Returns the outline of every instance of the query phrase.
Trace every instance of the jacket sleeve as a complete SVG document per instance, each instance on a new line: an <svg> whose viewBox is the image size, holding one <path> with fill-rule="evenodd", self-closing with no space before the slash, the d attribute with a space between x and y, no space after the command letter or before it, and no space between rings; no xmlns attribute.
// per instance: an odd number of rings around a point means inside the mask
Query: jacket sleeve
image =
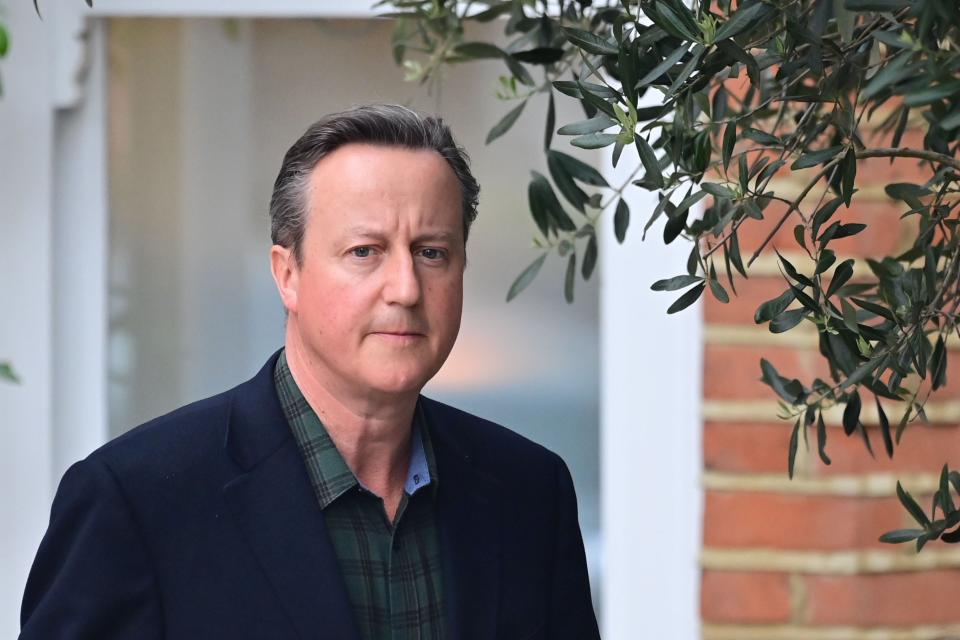
<svg viewBox="0 0 960 640"><path fill-rule="evenodd" d="M161 609L153 567L144 544L141 531L114 475L103 461L89 459L75 464L64 475L53 503L49 527L41 543L27 582L21 613L21 640L69 640L158 639L163 637Z"/></svg>
<svg viewBox="0 0 960 640"><path fill-rule="evenodd" d="M571 475L565 463L558 456L557 473L558 517L554 572L552 583L550 616L545 637L553 639L586 640L599 639L599 631L592 603L584 546L578 520L577 501Z"/></svg>

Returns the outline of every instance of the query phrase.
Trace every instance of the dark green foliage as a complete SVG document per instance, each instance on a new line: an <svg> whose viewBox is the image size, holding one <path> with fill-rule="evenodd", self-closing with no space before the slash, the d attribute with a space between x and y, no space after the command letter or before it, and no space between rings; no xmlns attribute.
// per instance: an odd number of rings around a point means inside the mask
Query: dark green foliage
<svg viewBox="0 0 960 640"><path fill-rule="evenodd" d="M422 51L427 61L407 60L408 72L423 82L442 65L472 59L501 58L506 66L499 94L514 105L488 135L491 140L507 132L533 94L547 93L545 147L550 179L534 171L528 191L540 249L566 258L565 295L572 299L577 251L582 256L580 276L590 277L596 264L599 217L611 215L616 240L623 243L631 222L630 194L638 189L656 193L658 205L643 213L643 234L661 224L663 241L688 253L687 274L654 283L653 290L683 291L669 307L669 314L689 307L705 292L725 303L782 226L788 223L797 249L776 254L785 283L784 293L758 307L753 319L778 334L802 326L816 329L820 354L827 361L830 376L807 385L780 374L764 359L762 379L779 399L782 418L794 422L787 467L792 477L800 429L816 429L818 457L828 464L825 410L842 404L844 434L859 432L872 456L869 434L861 422L863 403L874 396L885 452L891 457L910 423L924 418L923 406L932 391L942 388L948 376L947 341L960 324L960 46L960 3L944 0L753 0L688 3L680 0L538 3L511 0L469 3L469 12L452 0L396 0L386 3L420 28L400 30L403 51ZM900 255L853 260L838 241L866 232L871 219L853 219L860 190L877 187L862 162L869 158L888 158L926 172L919 182L887 184L886 192L917 225L911 246ZM937 497L943 517L883 537L888 542L960 539L960 518L945 486ZM603 175L559 147L561 143L584 149L612 148L613 163L632 161L635 171L625 184L608 185ZM464 24L491 19L505 14L506 44L463 43ZM750 256L741 256L738 231L757 220L770 221L773 231ZM578 103L585 115L556 129L552 90ZM903 149L908 120L924 128L922 143ZM543 255L511 287L511 298L535 276ZM787 194L781 177L789 171L795 186Z"/></svg>

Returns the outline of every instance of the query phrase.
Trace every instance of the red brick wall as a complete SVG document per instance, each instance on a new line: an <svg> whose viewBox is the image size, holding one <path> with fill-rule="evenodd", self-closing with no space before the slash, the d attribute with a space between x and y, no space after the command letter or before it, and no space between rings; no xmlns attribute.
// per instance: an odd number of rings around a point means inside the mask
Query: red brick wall
<svg viewBox="0 0 960 640"><path fill-rule="evenodd" d="M877 460L871 459L858 435L847 439L839 425L839 413L830 414L827 451L834 463L827 468L801 444L794 481L787 479L787 451L792 423L778 421L775 395L759 381L761 356L771 361L783 375L811 382L816 375L828 379L812 325L778 336L753 323L753 312L760 303L778 295L787 287L772 260L762 257L753 266L750 279L736 281L739 295L725 306L707 296L704 386L704 527L702 559L701 613L704 639L805 639L856 640L960 638L960 545L930 543L919 556L912 545L886 545L876 540L882 532L912 525L894 496L897 477L926 506L943 463L960 464L960 351L950 352L947 387L932 397L927 409L934 425L909 425L892 461L886 458L870 400L865 399L864 420L870 430ZM887 199L882 189L889 181L924 181L915 161L872 160L861 164L852 209L839 214L845 222L868 221L868 232L830 244L839 258L889 255L909 245L912 223L899 220L903 205ZM744 226L741 245L746 256L760 243L783 209L771 204L765 221ZM798 218L785 225L773 243L797 265L809 266L791 235ZM798 192L799 177L784 170L774 187L780 193ZM903 409L888 405L888 414L898 419ZM811 432L811 447L816 447L816 434Z"/></svg>

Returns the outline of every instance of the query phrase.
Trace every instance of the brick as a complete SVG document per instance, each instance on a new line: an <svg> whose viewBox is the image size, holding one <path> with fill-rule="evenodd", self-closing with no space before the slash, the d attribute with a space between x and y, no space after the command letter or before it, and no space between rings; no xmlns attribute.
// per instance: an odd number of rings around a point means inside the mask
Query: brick
<svg viewBox="0 0 960 640"><path fill-rule="evenodd" d="M862 159L858 160L858 176L868 176L872 183L885 186L891 183L906 182L925 183L934 173L925 162L917 159L909 158L895 158L892 163L890 158L879 157ZM920 145L917 149L923 149L921 140Z"/></svg>
<svg viewBox="0 0 960 640"><path fill-rule="evenodd" d="M925 135L924 129L909 127L905 131L899 146L906 148L919 149L925 148L923 142ZM928 178L928 172L906 172L898 181L910 181L925 182ZM884 136L871 136L867 141L870 146L875 147L887 147L892 138L892 134Z"/></svg>
<svg viewBox="0 0 960 640"><path fill-rule="evenodd" d="M765 347L706 345L704 353L704 397L708 399L740 400L753 399L775 399L776 395L767 385L760 381L761 374L760 361L762 357L771 362L780 374L788 378L798 378L808 387L817 376L829 381L829 372L826 361L818 351L811 349L800 349L777 347Z"/></svg>
<svg viewBox="0 0 960 640"><path fill-rule="evenodd" d="M808 576L804 578L807 597L806 623L821 625L894 626L953 623L960 622L960 609L957 605L957 586L960 582L960 570L933 570L929 571L891 574L851 576Z"/></svg>
<svg viewBox="0 0 960 640"><path fill-rule="evenodd" d="M934 401L939 400L960 398L960 350L947 350L947 359L946 384L935 392L930 398ZM935 336L930 342L935 345Z"/></svg>
<svg viewBox="0 0 960 640"><path fill-rule="evenodd" d="M892 202L866 202L855 205L850 212L841 211L837 218L846 222L865 221L869 227L858 235L831 242L830 247L842 257L847 256L862 258L897 254L907 249L915 232L917 223L916 216L900 221L902 207ZM761 304L786 290L784 278L754 275L746 280L735 273L736 296L731 291L723 269L722 252L717 254L721 282L731 295L730 304L719 303L710 295L706 294L705 317L707 322L724 322L750 324L755 310ZM783 204L774 202L769 206L766 220L751 221L743 226L740 233L741 252L745 264L787 207ZM783 226L765 251L772 256L774 249L795 253L803 251L794 241L792 229L799 218ZM804 260L794 265L803 273L812 272L810 261Z"/></svg>
<svg viewBox="0 0 960 640"><path fill-rule="evenodd" d="M760 380L761 374L760 364L761 357L771 362L780 374L788 378L797 378L809 387L817 376L831 383L827 362L817 349L799 349L787 347L707 344L704 350L704 397L708 399L737 400L772 399L776 397L773 391ZM948 351L947 384L929 397L929 401L936 402L960 398L960 351ZM929 386L929 378L923 384L924 390ZM912 388L914 381L907 385Z"/></svg>
<svg viewBox="0 0 960 640"><path fill-rule="evenodd" d="M840 254L852 256L865 256L892 255L901 251L909 245L904 241L917 227L916 216L900 220L900 216L907 210L906 205L892 200L882 201L854 200L850 209L841 206L830 222L836 219L846 223L859 222L867 224L867 228L857 235L829 242L830 248ZM764 210L764 220L750 220L741 226L738 237L745 261L761 244L789 207L784 203L775 200ZM794 213L772 239L766 250L776 248L781 251L803 251L793 236L793 227L802 221L798 214ZM807 236L807 247L812 246ZM803 211L809 213L808 208L812 208L812 204Z"/></svg>
<svg viewBox="0 0 960 640"><path fill-rule="evenodd" d="M745 324L756 326L753 319L755 311L760 304L778 296L787 288L786 282L780 277L753 277L746 279L735 277L736 295L730 290L725 275L722 275L721 282L731 295L730 303L724 304L717 301L708 292L704 294L704 317L706 323L727 324Z"/></svg>
<svg viewBox="0 0 960 640"><path fill-rule="evenodd" d="M791 613L789 580L787 574L771 572L707 571L703 572L701 587L701 618L709 622L732 623L780 623L789 622Z"/></svg>
<svg viewBox="0 0 960 640"><path fill-rule="evenodd" d="M856 498L832 496L783 494L768 492L707 490L706 495L704 517L704 546L720 548L758 548L805 550L838 550L856 548L890 548L877 540L880 533L905 526L906 515L896 498Z"/></svg>
<svg viewBox="0 0 960 640"><path fill-rule="evenodd" d="M786 462L791 426L785 422L780 424L750 424L706 423L703 435L704 465L707 470L742 473L770 473L779 472L786 473Z"/></svg>
<svg viewBox="0 0 960 640"><path fill-rule="evenodd" d="M746 94L750 86L750 79L745 69L742 69L738 76L734 76L729 78L722 83L725 89L731 96L742 99Z"/></svg>
<svg viewBox="0 0 960 640"><path fill-rule="evenodd" d="M937 473L945 462L956 463L960 458L960 425L944 426L911 425L905 432L892 460L882 451L881 436L877 427L867 428L878 458L871 458L858 434L848 438L839 428L829 428L827 450L832 462L830 466L823 465L812 451L809 468L810 475L823 476L864 473ZM710 470L737 473L782 473L786 476L786 465L791 425L786 422L747 424L710 422L704 426L704 467ZM815 434L810 432L811 448L816 446Z"/></svg>

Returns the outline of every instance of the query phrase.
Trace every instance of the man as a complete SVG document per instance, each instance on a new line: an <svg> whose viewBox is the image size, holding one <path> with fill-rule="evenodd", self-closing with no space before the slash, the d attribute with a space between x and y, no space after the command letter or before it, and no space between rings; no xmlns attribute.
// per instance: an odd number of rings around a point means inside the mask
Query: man
<svg viewBox="0 0 960 640"><path fill-rule="evenodd" d="M71 467L64 476L24 596L21 639L200 638L327 638L339 640L430 638L589 640L598 637L570 474L560 457L504 428L418 395L449 354L459 329L466 241L479 193L465 156L443 123L399 106L372 105L329 116L313 125L287 152L271 198L273 276L288 316L284 345L249 382L140 426Z"/></svg>

